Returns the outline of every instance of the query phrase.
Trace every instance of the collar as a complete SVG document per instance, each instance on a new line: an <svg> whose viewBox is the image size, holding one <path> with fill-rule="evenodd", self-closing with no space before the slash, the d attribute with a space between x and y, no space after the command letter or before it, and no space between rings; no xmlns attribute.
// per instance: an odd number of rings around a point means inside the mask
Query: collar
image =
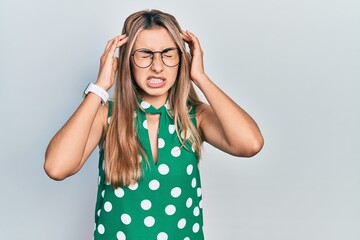
<svg viewBox="0 0 360 240"><path fill-rule="evenodd" d="M139 104L140 109L146 113L151 114L155 114L168 113L169 109L168 101L168 97L166 100L164 105L158 108L155 108L154 106L142 99L138 96L137 95L137 99Z"/></svg>

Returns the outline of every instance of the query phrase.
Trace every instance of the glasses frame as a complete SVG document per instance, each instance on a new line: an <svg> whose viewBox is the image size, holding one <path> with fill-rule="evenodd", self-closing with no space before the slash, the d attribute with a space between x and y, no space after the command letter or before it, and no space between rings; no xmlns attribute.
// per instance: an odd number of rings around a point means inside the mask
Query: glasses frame
<svg viewBox="0 0 360 240"><path fill-rule="evenodd" d="M168 67L175 67L179 65L181 61L181 57L182 53L180 49L177 47L169 47L171 48L167 48L161 51L151 51L150 49L144 48L140 48L134 51L131 55L132 58L135 65L140 68L147 68L153 64L155 53L160 53L160 57L164 65ZM145 67L139 66L134 59L134 56L136 52L140 51L142 50L146 50L147 52L152 54L152 59L150 63ZM170 66L165 63L163 58L163 54L171 50L177 50L179 54L179 63L173 66Z"/></svg>

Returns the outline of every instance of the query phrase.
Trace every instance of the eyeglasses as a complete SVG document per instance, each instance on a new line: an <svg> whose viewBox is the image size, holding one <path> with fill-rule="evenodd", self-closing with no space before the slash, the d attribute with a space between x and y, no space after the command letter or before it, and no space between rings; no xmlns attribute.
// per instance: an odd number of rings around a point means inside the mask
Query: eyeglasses
<svg viewBox="0 0 360 240"><path fill-rule="evenodd" d="M173 67L177 66L180 62L180 57L181 53L179 49L177 48L167 48L161 51L152 51L148 49L142 48L134 51L131 55L133 58L135 65L141 68L146 68L150 66L153 62L155 53L160 53L162 61L165 65L169 67Z"/></svg>

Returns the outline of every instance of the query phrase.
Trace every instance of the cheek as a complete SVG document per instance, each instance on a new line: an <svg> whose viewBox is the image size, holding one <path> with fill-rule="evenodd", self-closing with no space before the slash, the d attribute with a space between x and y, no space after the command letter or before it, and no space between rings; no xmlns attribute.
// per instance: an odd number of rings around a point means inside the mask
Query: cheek
<svg viewBox="0 0 360 240"><path fill-rule="evenodd" d="M171 76L174 80L175 81L178 76L179 72L179 71L178 67L177 69L175 69L172 71L171 71L170 75L171 73Z"/></svg>
<svg viewBox="0 0 360 240"><path fill-rule="evenodd" d="M132 74L134 78L135 82L139 83L142 78L144 78L144 74L145 75L142 70L143 69L140 69L136 67L132 66Z"/></svg>

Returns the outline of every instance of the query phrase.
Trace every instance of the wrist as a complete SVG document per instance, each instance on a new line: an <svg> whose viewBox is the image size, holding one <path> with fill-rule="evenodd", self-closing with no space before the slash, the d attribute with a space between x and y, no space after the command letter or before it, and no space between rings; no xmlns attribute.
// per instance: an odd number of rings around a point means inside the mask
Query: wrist
<svg viewBox="0 0 360 240"><path fill-rule="evenodd" d="M202 86L200 85L205 82L210 80L208 76L204 73L202 74L200 74L196 76L193 78L192 79L196 86L198 87Z"/></svg>
<svg viewBox="0 0 360 240"><path fill-rule="evenodd" d="M90 91L101 98L101 104L104 105L107 101L109 97L109 95L107 91L105 89L98 85L97 84L89 83L85 90L84 91L84 98Z"/></svg>
<svg viewBox="0 0 360 240"><path fill-rule="evenodd" d="M106 91L108 91L111 87L112 86L107 86L109 85L100 81L96 81L95 84L96 85L100 87Z"/></svg>

